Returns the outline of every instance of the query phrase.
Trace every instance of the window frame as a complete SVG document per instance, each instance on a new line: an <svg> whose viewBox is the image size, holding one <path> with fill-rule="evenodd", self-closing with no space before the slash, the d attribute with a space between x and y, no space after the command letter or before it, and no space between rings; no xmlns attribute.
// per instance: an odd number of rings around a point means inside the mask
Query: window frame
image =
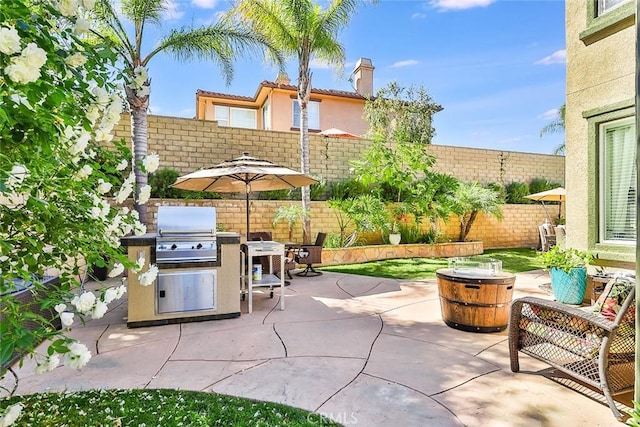
<svg viewBox="0 0 640 427"><path fill-rule="evenodd" d="M606 168L608 163L607 150L609 148L605 140L605 133L606 129L623 125L632 125L635 129L635 116L629 116L621 118L603 122L598 125L599 170L598 178L599 184L599 198L598 239L599 243L607 245L633 246L635 249L636 239L629 240L606 238L606 223L608 219L606 215L607 205L606 189L607 185L606 179L608 178L609 174ZM635 136L632 140L633 147L636 148ZM634 155L633 166L635 169L635 157ZM638 178L633 180L634 186Z"/></svg>
<svg viewBox="0 0 640 427"><path fill-rule="evenodd" d="M600 124L635 116L635 99L631 98L617 103L585 111L581 114L587 121L588 143L588 192L587 196L588 214L588 250L599 254L600 259L610 259L622 262L635 262L635 244L615 244L600 241L600 226L601 222L600 199L600 159L599 142Z"/></svg>
<svg viewBox="0 0 640 427"><path fill-rule="evenodd" d="M256 109L252 108L240 107L236 106L224 105L216 104L218 105L214 105L214 120L216 120L219 126L224 127L232 127L244 129L258 129L258 113ZM253 119L253 127L242 126L234 125L233 120L233 111L245 111L252 112L254 116ZM218 118L218 109L226 109L226 118L221 120L227 123L226 125L220 123L221 119Z"/></svg>
<svg viewBox="0 0 640 427"><path fill-rule="evenodd" d="M308 105L307 111L308 115L308 126L309 130L320 130L320 105L321 101L313 99L310 99ZM292 99L292 129L300 129L300 108L297 97L296 99ZM317 105L317 125L316 127L312 126L310 111L310 105ZM296 105L298 109L298 114L296 114ZM297 124L295 123L297 119ZM315 125L316 123L312 123Z"/></svg>
<svg viewBox="0 0 640 427"><path fill-rule="evenodd" d="M598 0L590 0L586 2L587 12L587 16L586 29L580 33L580 38L585 45L589 45L635 24L635 2L630 0L607 11L601 15L598 15Z"/></svg>

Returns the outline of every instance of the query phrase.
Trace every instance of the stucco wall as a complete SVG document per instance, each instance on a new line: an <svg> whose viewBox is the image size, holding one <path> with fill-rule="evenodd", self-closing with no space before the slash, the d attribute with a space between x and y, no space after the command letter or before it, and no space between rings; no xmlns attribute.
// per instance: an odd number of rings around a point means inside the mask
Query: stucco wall
<svg viewBox="0 0 640 427"><path fill-rule="evenodd" d="M294 169L300 170L299 134L295 132L283 132L217 127L217 122L149 115L148 151L159 153L162 167L170 167L182 173L188 173L239 156L245 151L256 157L264 158ZM451 174L464 181L495 182L529 181L534 178L544 178L552 182L564 184L564 157L558 156L457 147L432 144L428 150L438 158L434 170ZM360 158L363 151L367 149L369 142L363 139L337 138L310 134L310 169L312 174L323 177L328 182L338 181L350 177L349 160ZM115 130L116 138L124 138L130 142L131 138L130 117L125 114Z"/></svg>
<svg viewBox="0 0 640 427"><path fill-rule="evenodd" d="M631 246L605 247L599 245L598 230L598 148L595 126L589 126L589 121L586 115L596 109L611 110L612 106L632 99L635 95L635 56L634 52L636 27L632 26L614 33L587 45L580 39L580 33L587 29L587 8L585 0L566 0L567 85L566 110L566 183L567 193L566 216L567 228L576 231L567 235L567 245L597 253L601 259L621 261L633 261L635 250Z"/></svg>

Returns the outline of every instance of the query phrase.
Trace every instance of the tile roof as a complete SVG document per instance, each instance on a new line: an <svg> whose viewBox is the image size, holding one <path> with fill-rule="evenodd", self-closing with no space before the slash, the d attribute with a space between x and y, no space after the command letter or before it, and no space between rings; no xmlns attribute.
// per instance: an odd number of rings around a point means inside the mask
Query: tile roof
<svg viewBox="0 0 640 427"><path fill-rule="evenodd" d="M229 94L207 91L199 89L197 91L197 95L227 99L245 101L255 101L259 93L262 88L279 88L284 90L288 90L293 92L297 92L297 86L293 85L286 85L264 80L260 84L256 93L253 97ZM339 90L311 88L311 93L339 97L365 100L365 97L356 92L352 92Z"/></svg>

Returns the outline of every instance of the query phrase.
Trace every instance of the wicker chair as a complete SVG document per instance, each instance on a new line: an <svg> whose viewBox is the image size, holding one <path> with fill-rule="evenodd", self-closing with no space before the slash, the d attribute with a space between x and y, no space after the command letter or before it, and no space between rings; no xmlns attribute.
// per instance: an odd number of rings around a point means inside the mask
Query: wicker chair
<svg viewBox="0 0 640 427"><path fill-rule="evenodd" d="M320 232L318 234L314 245L303 245L297 253L295 257L295 262L299 264L306 264L306 268L302 271L295 274L299 276L318 276L323 274L313 268L312 264L322 263L322 250L327 234Z"/></svg>
<svg viewBox="0 0 640 427"><path fill-rule="evenodd" d="M558 370L601 390L608 404L616 418L621 419L622 415L616 407L612 396L633 390L634 383L635 331L635 279L617 277L611 280L601 296L593 307L582 308L533 297L525 297L512 302L508 332L511 369L514 373L519 371L519 351L547 363Z"/></svg>

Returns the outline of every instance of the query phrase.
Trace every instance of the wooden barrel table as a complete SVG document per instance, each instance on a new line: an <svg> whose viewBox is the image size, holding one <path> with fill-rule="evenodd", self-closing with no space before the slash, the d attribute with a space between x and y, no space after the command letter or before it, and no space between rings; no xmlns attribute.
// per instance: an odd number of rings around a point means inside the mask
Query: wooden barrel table
<svg viewBox="0 0 640 427"><path fill-rule="evenodd" d="M436 272L443 320L449 326L456 329L473 332L498 332L504 330L508 324L509 312L515 280L514 274L502 272L492 276L477 274L468 271L456 272L452 269L441 269Z"/></svg>

